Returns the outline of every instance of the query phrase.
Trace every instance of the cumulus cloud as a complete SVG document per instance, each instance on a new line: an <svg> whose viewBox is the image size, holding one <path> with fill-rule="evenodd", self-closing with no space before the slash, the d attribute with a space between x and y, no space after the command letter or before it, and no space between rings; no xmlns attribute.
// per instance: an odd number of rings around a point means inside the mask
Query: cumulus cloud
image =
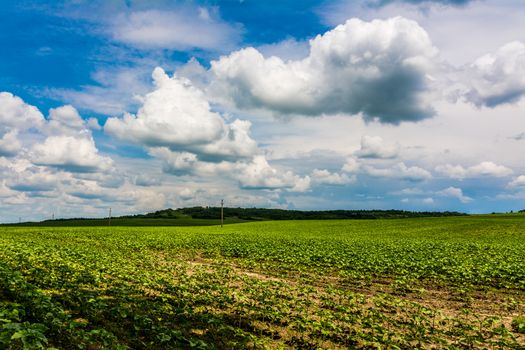
<svg viewBox="0 0 525 350"><path fill-rule="evenodd" d="M519 41L515 41L504 45L493 53L487 54L477 59L471 66L466 68L466 78L470 82L463 94L467 100L479 106L495 107L502 104L518 102L525 94L525 44Z"/></svg>
<svg viewBox="0 0 525 350"><path fill-rule="evenodd" d="M355 182L356 179L355 176L349 176L344 173L341 174L337 173L333 173L325 169L314 169L310 177L311 177L312 181L317 184L338 185L346 185Z"/></svg>
<svg viewBox="0 0 525 350"><path fill-rule="evenodd" d="M104 127L105 131L121 139L149 147L166 147L173 151L196 153L200 158L220 160L229 158L233 159L250 157L257 153L257 143L250 137L249 132L251 124L247 121L236 120L228 125L219 113L213 112L203 92L197 88L187 79L174 76L170 78L161 68L156 68L153 73L156 89L144 97L144 103L136 115L127 114L122 118L109 118Z"/></svg>
<svg viewBox="0 0 525 350"><path fill-rule="evenodd" d="M201 173L204 171L202 165L204 163L199 161L196 155L188 152L174 152L165 147L149 148L149 154L157 158L162 159L164 163L163 167L163 171L171 175L182 176L199 172ZM216 163L214 165L213 171L224 162Z"/></svg>
<svg viewBox="0 0 525 350"><path fill-rule="evenodd" d="M195 175L200 177L213 176L222 173L226 174L234 172L235 164L234 162L223 161L219 162L210 162L200 161L196 155L188 152L173 152L166 148L154 148L149 151L151 155L163 160L163 172L177 176Z"/></svg>
<svg viewBox="0 0 525 350"><path fill-rule="evenodd" d="M506 167L502 165L498 165L489 161L485 161L478 164L468 168L467 172L473 176L487 176L502 177L507 176L513 173L511 169Z"/></svg>
<svg viewBox="0 0 525 350"><path fill-rule="evenodd" d="M183 200L189 200L194 198L196 194L197 191L195 191L189 188L182 188L178 193L179 198L180 198Z"/></svg>
<svg viewBox="0 0 525 350"><path fill-rule="evenodd" d="M152 191L141 189L137 190L134 190L131 194L134 201L132 205L135 210L143 211L147 211L165 209L167 201L166 195L157 191Z"/></svg>
<svg viewBox="0 0 525 350"><path fill-rule="evenodd" d="M456 165L447 164L443 165L440 165L436 166L435 170L439 173L451 178L456 179L464 179L467 175L467 169L460 165Z"/></svg>
<svg viewBox="0 0 525 350"><path fill-rule="evenodd" d="M195 8L189 7L170 11L152 10L138 11L117 15L112 26L112 35L114 39L129 45L143 49L162 49L185 50L194 49L217 50L221 51L232 47L240 38L239 29L221 20L216 12L203 7Z"/></svg>
<svg viewBox="0 0 525 350"><path fill-rule="evenodd" d="M52 172L47 169L30 166L27 167L14 172L7 182L7 186L11 189L21 192L37 193L44 192L52 192L57 190L62 179L63 180L68 180L68 176L62 173L58 174Z"/></svg>
<svg viewBox="0 0 525 350"><path fill-rule="evenodd" d="M394 145L386 144L382 138L378 136L372 136L364 135L361 140L361 148L354 153L356 155L361 158L382 158L380 159L394 158L398 155L400 146L398 144Z"/></svg>
<svg viewBox="0 0 525 350"><path fill-rule="evenodd" d="M20 130L23 130L31 128L39 128L44 122L44 117L36 107L27 104L20 98L8 92L0 92L0 128L16 128Z"/></svg>
<svg viewBox="0 0 525 350"><path fill-rule="evenodd" d="M510 187L525 187L525 175L520 175L512 180L509 184Z"/></svg>
<svg viewBox="0 0 525 350"><path fill-rule="evenodd" d="M110 158L99 155L96 147L94 141L91 136L84 133L77 136L49 136L43 143L34 145L31 154L31 159L34 164L54 167L74 172L91 172L107 170L111 168L113 162Z"/></svg>
<svg viewBox="0 0 525 350"><path fill-rule="evenodd" d="M46 125L46 129L48 133L52 134L65 135L74 135L80 131L85 129L88 123L84 120L82 118L78 112L72 105L66 105L61 107L50 109L48 117L48 121Z"/></svg>
<svg viewBox="0 0 525 350"><path fill-rule="evenodd" d="M56 108L50 109L48 119L44 119L37 109L24 103L20 98L7 96L17 104L18 111L25 111L17 115L24 115L27 122L31 121L41 127L33 131L28 138L31 142L25 155L34 165L48 166L73 172L92 172L109 170L113 163L110 158L99 155L91 133L87 128L87 123L73 106L68 105ZM47 135L43 141L39 142L43 135ZM10 132L11 137L16 136L14 132ZM17 145L14 141L10 145Z"/></svg>
<svg viewBox="0 0 525 350"><path fill-rule="evenodd" d="M268 164L267 159L263 156L255 156L251 162L243 166L238 176L238 179L242 188L253 189L276 189L285 188L295 192L303 192L309 189L310 185L310 176L300 177L292 173L291 171L279 171Z"/></svg>
<svg viewBox="0 0 525 350"><path fill-rule="evenodd" d="M79 179L83 179L87 180L94 181L100 186L106 188L119 188L126 183L126 179L129 178L128 174L125 172L119 171L117 167L113 167L108 170L99 169L101 171L93 172L78 172L74 174L75 178Z"/></svg>
<svg viewBox="0 0 525 350"><path fill-rule="evenodd" d="M415 182L426 180L431 178L432 176L428 171L422 168L415 166L407 166L404 162L400 162L388 168L375 168L371 166L364 166L363 168L366 173L371 176L378 177L395 178Z"/></svg>
<svg viewBox="0 0 525 350"><path fill-rule="evenodd" d="M257 155L248 160L242 160L234 162L227 161L215 162L208 162L199 160L196 155L188 152L172 152L166 147L149 149L150 154L164 161L163 171L167 173L178 176L192 175L205 176L215 176L219 174L226 174L229 178L237 180L241 188L258 190L265 189L271 190L280 189L285 189L296 192L303 192L309 189L310 185L310 178L307 176L301 177L290 171L282 171L271 166L264 155Z"/></svg>
<svg viewBox="0 0 525 350"><path fill-rule="evenodd" d="M86 126L91 129L96 130L101 130L102 128L99 123L97 119L95 118L89 118L86 122Z"/></svg>
<svg viewBox="0 0 525 350"><path fill-rule="evenodd" d="M16 155L21 148L21 144L17 137L18 131L16 130L11 130L3 135L0 139L0 157L3 156L8 157Z"/></svg>
<svg viewBox="0 0 525 350"><path fill-rule="evenodd" d="M96 181L88 180L76 180L63 189L73 202L82 203L88 202L92 205L103 206L106 211L108 203L112 203L113 208L118 205L122 205L129 210L135 211L155 210L164 208L166 204L166 194L146 188L141 188L133 187L128 184L119 188L102 188ZM114 215L118 212L113 211Z"/></svg>
<svg viewBox="0 0 525 350"><path fill-rule="evenodd" d="M347 159L343 166L341 170L348 173L355 173L359 170L361 165L360 164L355 158L351 157Z"/></svg>
<svg viewBox="0 0 525 350"><path fill-rule="evenodd" d="M513 173L512 169L506 167L502 165L499 165L489 161L485 161L476 165L466 168L460 165L452 165L450 164L440 165L435 168L437 172L454 179L462 179L466 178L486 176L499 177L504 177L509 175Z"/></svg>
<svg viewBox="0 0 525 350"><path fill-rule="evenodd" d="M162 183L161 179L155 176L153 176L149 174L144 174L137 176L134 180L135 185L140 186L147 187L154 186L158 186L162 184Z"/></svg>
<svg viewBox="0 0 525 350"><path fill-rule="evenodd" d="M2 128L7 131L0 138L0 156L16 156L24 149L23 159L31 161L34 165L49 166L74 172L84 172L107 171L112 165L112 159L99 155L91 133L87 128L87 122L81 117L76 109L69 105L50 109L47 120L36 107L26 104L22 99L7 92L1 92L0 97L0 133ZM24 134L19 137L20 132Z"/></svg>
<svg viewBox="0 0 525 350"><path fill-rule="evenodd" d="M3 181L0 181L0 198L7 198L12 197L16 195L16 192L12 190L6 185L6 181L5 180L1 180Z"/></svg>
<svg viewBox="0 0 525 350"><path fill-rule="evenodd" d="M424 94L429 87L428 72L432 71L437 53L426 32L416 22L401 17L367 22L355 18L311 40L309 56L303 59L286 61L274 56L266 58L255 48L246 48L211 62L211 70L215 77L209 90L240 108L257 109L266 109L281 115L306 115L313 116L342 113L355 115L361 113L366 121L377 120L383 123L397 124L403 121L417 121L433 116L433 110L424 100Z"/></svg>
<svg viewBox="0 0 525 350"><path fill-rule="evenodd" d="M436 195L446 197L450 197L458 199L461 203L467 203L472 201L473 199L463 194L463 192L461 188L453 187L452 186L447 188L437 192L436 191Z"/></svg>

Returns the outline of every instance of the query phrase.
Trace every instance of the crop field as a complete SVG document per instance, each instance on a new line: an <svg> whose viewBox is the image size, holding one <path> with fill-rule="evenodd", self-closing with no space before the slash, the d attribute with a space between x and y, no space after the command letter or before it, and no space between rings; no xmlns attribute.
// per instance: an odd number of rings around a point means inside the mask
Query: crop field
<svg viewBox="0 0 525 350"><path fill-rule="evenodd" d="M525 348L525 215L490 216L344 221L273 221L199 227L0 227L0 349L279 349L330 349L377 348L400 349L424 348L433 349L514 349Z"/></svg>

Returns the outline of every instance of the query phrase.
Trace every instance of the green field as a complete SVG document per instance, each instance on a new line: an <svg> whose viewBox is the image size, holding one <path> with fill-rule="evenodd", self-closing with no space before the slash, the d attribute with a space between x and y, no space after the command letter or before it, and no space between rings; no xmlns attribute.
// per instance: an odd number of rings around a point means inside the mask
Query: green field
<svg viewBox="0 0 525 350"><path fill-rule="evenodd" d="M508 215L385 220L307 221L272 221L204 227L0 227L0 348L117 349L256 349L449 348L456 349L525 348L525 215Z"/></svg>

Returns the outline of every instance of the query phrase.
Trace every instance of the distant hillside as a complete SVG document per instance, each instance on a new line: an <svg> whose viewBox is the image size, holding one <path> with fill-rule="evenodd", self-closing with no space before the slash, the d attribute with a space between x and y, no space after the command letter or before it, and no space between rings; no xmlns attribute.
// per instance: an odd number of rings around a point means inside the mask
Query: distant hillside
<svg viewBox="0 0 525 350"><path fill-rule="evenodd" d="M111 223L107 218L80 218L47 220L39 222L27 222L8 225L25 226L106 226L110 224L114 226L193 226L216 225L220 224L220 207L191 207L193 208L167 209L145 214L115 217L111 218ZM460 216L468 214L456 212L416 212L397 210L345 210L311 211L253 208L224 208L224 224L269 220L319 220L342 219L392 219L426 217Z"/></svg>
<svg viewBox="0 0 525 350"><path fill-rule="evenodd" d="M255 208L224 208L224 218L233 218L250 221L265 220L314 220L337 219L390 219L420 217L433 217L454 216L467 215L467 214L455 212L415 212L399 210L344 210L310 211ZM144 217L159 218L165 218L181 216L189 216L195 219L219 219L221 207L191 207L193 208L172 209L168 209L155 212L144 215Z"/></svg>

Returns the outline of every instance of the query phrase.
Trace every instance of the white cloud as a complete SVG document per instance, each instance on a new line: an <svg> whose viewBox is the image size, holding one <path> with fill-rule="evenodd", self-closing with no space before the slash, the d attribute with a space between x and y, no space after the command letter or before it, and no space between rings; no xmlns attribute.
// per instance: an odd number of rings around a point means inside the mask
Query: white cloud
<svg viewBox="0 0 525 350"><path fill-rule="evenodd" d="M470 176L485 176L502 177L507 176L513 173L512 170L502 165L498 165L492 162L488 161L484 161L476 165L469 167L467 171Z"/></svg>
<svg viewBox="0 0 525 350"><path fill-rule="evenodd" d="M10 189L22 192L32 193L53 192L58 190L61 181L67 181L71 179L67 174L63 173L58 174L44 168L30 166L22 170L13 172L12 172L10 177L7 181L7 185Z"/></svg>
<svg viewBox="0 0 525 350"><path fill-rule="evenodd" d="M20 98L8 92L0 92L0 127L7 128L16 128L20 130L23 130L31 128L38 128L44 123L44 117L36 107L27 104Z"/></svg>
<svg viewBox="0 0 525 350"><path fill-rule="evenodd" d="M238 51L211 63L216 79L212 82L211 91L241 108L256 109L267 109L278 114L291 115L355 114L361 113L366 120L376 119L384 123L398 124L403 121L416 121L433 116L433 110L423 99L428 87L427 75L433 70L437 51L424 30L415 22L404 18L397 17L387 20L376 20L369 22L353 19L311 40L309 56L302 60L286 61L274 56L266 58L254 48L248 48Z"/></svg>
<svg viewBox="0 0 525 350"><path fill-rule="evenodd" d="M86 128L88 124L81 117L75 108L69 105L50 109L48 120L44 119L41 113L35 107L28 105L21 99L8 93L3 93L0 97L6 105L0 104L0 115L6 125L11 126L11 130L0 139L0 153L4 155L15 155L19 150L24 149L23 159L31 161L35 165L49 166L74 172L91 172L108 170L112 164L112 160L108 157L104 157L99 155L90 131ZM25 132L20 139L16 136L21 131Z"/></svg>
<svg viewBox="0 0 525 350"><path fill-rule="evenodd" d="M356 155L361 158L379 158L384 159L397 157L400 148L398 144L392 145L386 144L382 138L378 136L372 136L364 135L361 140L361 148L354 153Z"/></svg>
<svg viewBox="0 0 525 350"><path fill-rule="evenodd" d="M64 187L64 191L67 193L68 201L74 203L81 205L89 204L91 206L97 206L103 208L106 215L109 207L112 207L114 216L120 215L117 208L125 211L123 213L151 211L161 209L166 207L167 197L163 190L158 190L147 188L134 187L129 184L116 188L102 188L96 181L88 180L76 180Z"/></svg>
<svg viewBox="0 0 525 350"><path fill-rule="evenodd" d="M349 158L347 158L341 170L348 173L355 173L359 170L361 165L360 164L355 158L351 157Z"/></svg>
<svg viewBox="0 0 525 350"><path fill-rule="evenodd" d="M334 0L326 3L319 7L318 12L326 25L336 25L342 23L349 17L356 17L366 20L396 16L403 16L417 21L430 35L434 43L440 50L440 56L456 65L468 64L481 55L513 40L525 41L525 24L523 20L525 9L520 1L514 0L494 0L472 1L472 6L442 6L443 1L425 1L423 6L419 5L415 6L407 5L407 1L389 1L388 6L375 7L363 6L363 1ZM422 3L418 0L407 0L413 3Z"/></svg>
<svg viewBox="0 0 525 350"><path fill-rule="evenodd" d="M174 152L165 147L148 148L148 153L155 158L162 160L162 171L167 174L174 175L178 177L197 177L201 178L217 176L220 174L228 174L229 172L233 172L234 165L235 163L225 161L217 162L208 162L200 161L195 154L187 152Z"/></svg>
<svg viewBox="0 0 525 350"><path fill-rule="evenodd" d="M510 187L525 187L525 175L520 175L512 180L509 184Z"/></svg>
<svg viewBox="0 0 525 350"><path fill-rule="evenodd" d="M169 11L153 10L137 11L117 15L112 25L112 35L115 40L143 49L167 49L180 50L201 49L222 51L232 47L240 38L239 29L221 20L216 13L212 12L205 8L183 8L176 10Z"/></svg>
<svg viewBox="0 0 525 350"><path fill-rule="evenodd" d="M16 192L12 190L7 186L6 187L6 182L7 181L4 180L0 181L0 198L6 198L13 197L16 193Z"/></svg>
<svg viewBox="0 0 525 350"><path fill-rule="evenodd" d="M18 151L22 148L21 144L17 137L18 131L16 130L11 130L3 135L0 139L0 157L7 156L7 157L16 155Z"/></svg>
<svg viewBox="0 0 525 350"><path fill-rule="evenodd" d="M325 169L321 170L322 169L314 169L310 177L312 181L318 184L337 185L344 185L352 183L356 180L355 176L350 177L346 174L332 173Z"/></svg>
<svg viewBox="0 0 525 350"><path fill-rule="evenodd" d="M100 156L91 135L84 132L76 136L49 136L43 143L34 145L31 151L31 159L34 164L50 166L74 172L89 172L102 171L110 169L113 163L109 157Z"/></svg>
<svg viewBox="0 0 525 350"><path fill-rule="evenodd" d="M430 179L433 176L426 170L417 166L413 166L409 167L404 164L406 163L400 162L388 168L375 168L371 166L364 166L363 168L366 173L371 176L377 177L394 178L410 181L416 182Z"/></svg>
<svg viewBox="0 0 525 350"><path fill-rule="evenodd" d="M303 192L309 189L310 185L310 178L307 176L301 178L290 171L281 172L269 165L264 156L255 156L253 161L242 167L242 169L238 176L239 181L242 188L255 189L276 189L285 188L294 192Z"/></svg>
<svg viewBox="0 0 525 350"><path fill-rule="evenodd" d="M467 169L460 165L456 165L447 164L443 165L440 165L436 166L435 170L439 173L440 173L454 179L464 179L467 175Z"/></svg>
<svg viewBox="0 0 525 350"><path fill-rule="evenodd" d="M54 134L60 135L65 134L69 135L78 133L80 131L85 129L86 125L86 121L82 119L79 113L73 106L69 105L65 105L54 109L50 109L49 113L48 120L46 127L49 133Z"/></svg>
<svg viewBox="0 0 525 350"><path fill-rule="evenodd" d="M525 94L525 44L516 40L503 46L493 53L487 54L477 59L471 66L466 69L467 88L464 94L467 100L479 106L483 106L494 107L501 104L518 102Z"/></svg>
<svg viewBox="0 0 525 350"><path fill-rule="evenodd" d="M11 169L17 173L31 167L29 161L36 165L47 166L75 172L92 172L109 170L112 165L112 159L99 155L90 131L87 128L87 123L82 118L74 107L68 105L56 108L50 109L47 121L38 109L25 103L22 99L4 91L0 96L0 126L8 130L0 139L0 156L19 156L12 164ZM16 169L14 164L23 164L23 169Z"/></svg>
<svg viewBox="0 0 525 350"><path fill-rule="evenodd" d="M216 177L219 175L225 175L229 178L238 181L241 188L255 190L267 189L271 190L278 189L285 189L289 191L299 192L303 192L309 189L310 185L310 178L307 176L301 177L290 171L277 169L271 166L264 155L257 155L250 159L234 161L208 162L199 160L196 155L188 152L173 152L164 147L158 147L149 149L151 155L164 161L164 165L163 170L167 173L179 176L194 175L202 178L209 177Z"/></svg>
<svg viewBox="0 0 525 350"><path fill-rule="evenodd" d="M181 176L197 172L197 167L203 162L199 162L199 161L196 155L188 152L174 152L165 147L155 147L148 150L149 154L164 161L163 171L172 175Z"/></svg>
<svg viewBox="0 0 525 350"><path fill-rule="evenodd" d="M467 203L472 201L473 199L469 197L464 195L462 190L461 188L453 187L452 186L447 188L440 191L436 192L436 195L446 197L450 197L458 199L461 203Z"/></svg>
<svg viewBox="0 0 525 350"><path fill-rule="evenodd" d="M101 130L102 128L99 123L97 119L95 118L89 118L86 123L86 126L91 129L96 130Z"/></svg>
<svg viewBox="0 0 525 350"><path fill-rule="evenodd" d="M506 167L502 165L498 165L492 162L488 161L484 161L476 165L466 168L460 165L450 165L452 164L438 165L435 169L436 171L449 177L455 179L460 179L485 176L500 177L504 177L509 175L513 173L512 169Z"/></svg>
<svg viewBox="0 0 525 350"><path fill-rule="evenodd" d="M232 123L225 125L225 134L214 142L207 143L193 149L195 151L199 152L199 157L202 159L216 158L223 159L233 158L234 159L253 156L259 152L256 143L250 136L250 131L251 123L248 121L236 119Z"/></svg>
<svg viewBox="0 0 525 350"><path fill-rule="evenodd" d="M140 189L138 190L134 190L131 194L134 199L133 206L135 210L143 212L146 211L150 211L164 209L166 208L167 199L165 194L157 191L153 191L149 190Z"/></svg>
<svg viewBox="0 0 525 350"><path fill-rule="evenodd" d="M433 204L434 202L433 198L432 197L429 197L425 198L421 201L425 204Z"/></svg>
<svg viewBox="0 0 525 350"><path fill-rule="evenodd" d="M195 197L196 193L197 192L189 188L183 188L183 189L179 191L178 195L181 199L185 200L189 200Z"/></svg>
<svg viewBox="0 0 525 350"><path fill-rule="evenodd" d="M201 158L218 160L232 158L249 158L258 152L256 142L249 136L250 122L237 120L228 125L219 113L213 112L203 92L192 85L190 81L184 78L170 77L160 68L156 68L153 73L156 89L145 96L143 105L135 116L127 113L123 118L109 118L104 127L105 131L123 140L130 141L148 147L168 147L173 151L190 152L196 154Z"/></svg>
<svg viewBox="0 0 525 350"><path fill-rule="evenodd" d="M138 186L148 187L153 186L158 186L162 184L162 183L161 179L157 177L150 174L142 174L137 176L134 180L134 184Z"/></svg>

